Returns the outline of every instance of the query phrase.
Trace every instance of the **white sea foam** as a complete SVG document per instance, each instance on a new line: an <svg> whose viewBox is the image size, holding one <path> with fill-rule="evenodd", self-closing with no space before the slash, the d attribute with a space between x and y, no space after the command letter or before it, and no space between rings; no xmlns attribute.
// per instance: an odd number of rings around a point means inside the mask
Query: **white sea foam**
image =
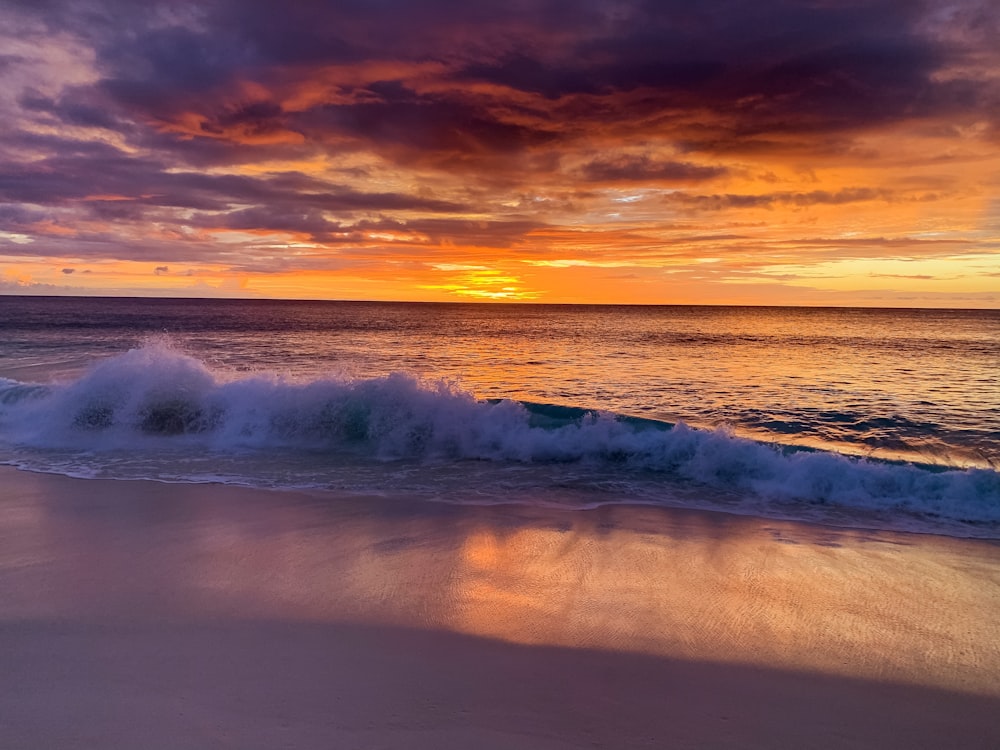
<svg viewBox="0 0 1000 750"><path fill-rule="evenodd" d="M252 451L264 456L277 450L335 456L338 467L349 459L462 461L471 459L537 465L560 463L599 466L604 472L647 472L671 483L684 482L751 495L758 500L919 514L969 522L1000 523L1000 473L986 469L944 470L905 464L868 461L822 451L798 451L737 437L722 429L709 431L624 418L613 414L509 401L482 401L452 382L422 380L405 373L365 379L334 377L302 381L266 374L243 377L212 371L206 364L159 341L105 360L74 381L43 386L0 380L0 440L9 448L43 451L85 451L96 460L108 452L169 450L176 465L186 453Z"/></svg>

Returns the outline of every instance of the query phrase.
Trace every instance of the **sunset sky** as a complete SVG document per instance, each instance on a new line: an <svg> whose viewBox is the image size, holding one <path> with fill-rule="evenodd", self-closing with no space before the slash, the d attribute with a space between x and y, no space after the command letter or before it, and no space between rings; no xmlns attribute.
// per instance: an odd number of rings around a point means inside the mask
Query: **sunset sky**
<svg viewBox="0 0 1000 750"><path fill-rule="evenodd" d="M1000 307L1000 4L992 0L927 1L889 0L509 0L500 3L469 0L214 0L155 2L128 0L0 0L0 293L272 297L342 299Z"/></svg>

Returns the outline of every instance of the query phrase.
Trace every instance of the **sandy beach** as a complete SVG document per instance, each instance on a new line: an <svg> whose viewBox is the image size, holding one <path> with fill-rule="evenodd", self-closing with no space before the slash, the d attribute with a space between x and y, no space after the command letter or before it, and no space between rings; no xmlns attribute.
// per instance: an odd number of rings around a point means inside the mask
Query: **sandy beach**
<svg viewBox="0 0 1000 750"><path fill-rule="evenodd" d="M223 486L71 479L1 468L0 477L0 743L3 748L520 748L637 747L996 748L1000 739L1000 546L993 542L840 529L700 512L617 506L574 512L522 507L457 506L383 498L344 498Z"/></svg>

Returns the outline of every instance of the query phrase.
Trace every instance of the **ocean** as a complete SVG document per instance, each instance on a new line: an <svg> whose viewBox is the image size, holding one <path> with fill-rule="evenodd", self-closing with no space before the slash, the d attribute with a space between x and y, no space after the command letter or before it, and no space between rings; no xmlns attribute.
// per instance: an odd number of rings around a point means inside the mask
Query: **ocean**
<svg viewBox="0 0 1000 750"><path fill-rule="evenodd" d="M757 307L596 306L36 297L2 296L0 300L0 464L72 476L309 489L359 503L386 495L414 503L535 504L574 510L635 502L849 526L1000 539L1000 311Z"/></svg>

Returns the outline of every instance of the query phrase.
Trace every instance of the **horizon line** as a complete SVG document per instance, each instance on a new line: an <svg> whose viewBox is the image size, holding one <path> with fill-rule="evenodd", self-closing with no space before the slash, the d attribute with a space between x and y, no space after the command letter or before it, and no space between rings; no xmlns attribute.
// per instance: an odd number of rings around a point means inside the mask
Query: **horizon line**
<svg viewBox="0 0 1000 750"><path fill-rule="evenodd" d="M29 299L84 299L159 300L213 302L285 302L378 304L449 305L474 306L537 306L586 307L685 307L791 309L848 309L903 310L984 311L1000 312L1000 307L913 306L897 305L845 304L766 304L744 303L693 303L665 302L659 303L637 302L577 302L510 300L400 300L386 299L337 299L298 297L209 297L162 295L108 294L85 295L77 294L20 294L0 291L0 297L9 297Z"/></svg>

